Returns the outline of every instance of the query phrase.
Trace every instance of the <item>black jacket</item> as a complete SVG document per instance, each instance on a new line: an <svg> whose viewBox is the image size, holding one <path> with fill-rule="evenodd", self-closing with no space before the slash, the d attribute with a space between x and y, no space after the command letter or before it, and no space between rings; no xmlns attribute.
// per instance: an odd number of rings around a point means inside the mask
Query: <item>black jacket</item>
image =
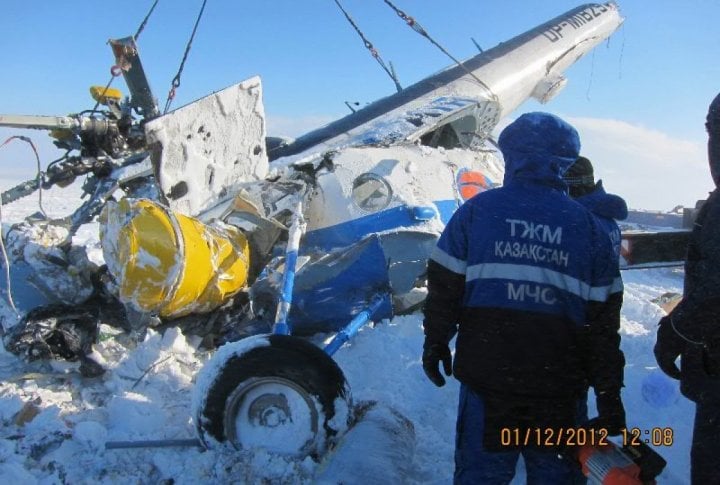
<svg viewBox="0 0 720 485"><path fill-rule="evenodd" d="M701 208L694 225L689 244L685 268L683 298L680 303L671 313L672 322L675 329L685 341L685 347L681 360L681 390L685 396L694 401L707 399L720 400L720 189L716 188ZM708 148L710 169L716 186L720 183L720 94L710 105L706 126L709 134Z"/></svg>
<svg viewBox="0 0 720 485"><path fill-rule="evenodd" d="M692 400L697 401L709 398L720 400L720 330L720 190L715 189L701 209L694 226L689 243L685 271L683 298L671 313L672 322L676 330L686 341L681 360L681 390L685 396Z"/></svg>

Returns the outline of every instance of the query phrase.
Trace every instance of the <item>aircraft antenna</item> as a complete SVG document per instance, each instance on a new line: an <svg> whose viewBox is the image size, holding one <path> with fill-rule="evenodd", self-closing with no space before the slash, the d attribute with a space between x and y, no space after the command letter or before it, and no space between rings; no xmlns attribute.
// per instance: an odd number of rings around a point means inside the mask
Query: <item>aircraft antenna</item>
<svg viewBox="0 0 720 485"><path fill-rule="evenodd" d="M175 96L176 90L180 85L180 78L194 38L200 21L202 17L207 1L208 0L203 0L203 2L192 32L187 44L185 50L179 69L171 84L171 88L168 94L164 111L164 115L167 112Z"/></svg>
<svg viewBox="0 0 720 485"><path fill-rule="evenodd" d="M140 24L136 33L133 37L135 42L144 29L159 0L155 0L155 1L151 7L143 20ZM111 77L105 87L102 93L105 94L111 85L115 78L119 76L122 70L117 66L111 66ZM99 99L91 111L90 116L92 116L96 111L100 103Z"/></svg>
<svg viewBox="0 0 720 485"><path fill-rule="evenodd" d="M484 51L477 41L472 37L471 36L471 40L475 46L479 51L481 53L485 52Z"/></svg>
<svg viewBox="0 0 720 485"><path fill-rule="evenodd" d="M398 16L408 24L413 30L429 40L434 45L442 51L447 56L478 82L480 86L484 88L493 100L497 101L497 97L486 84L482 81L474 74L460 61L453 56L449 52L430 36L426 30L412 17L408 15L396 6L389 0L383 0L387 5L395 11Z"/></svg>
<svg viewBox="0 0 720 485"><path fill-rule="evenodd" d="M338 0L334 0L339 9L341 10L345 17L363 41L364 45L386 73L390 76L394 83L398 92L403 91L394 69L389 69L381 57L378 51L374 47L372 43L368 40L348 13L343 7Z"/></svg>
<svg viewBox="0 0 720 485"><path fill-rule="evenodd" d="M357 110L353 108L353 104L357 106L359 105L359 102L355 102L351 103L347 101L344 101L345 104L354 114Z"/></svg>

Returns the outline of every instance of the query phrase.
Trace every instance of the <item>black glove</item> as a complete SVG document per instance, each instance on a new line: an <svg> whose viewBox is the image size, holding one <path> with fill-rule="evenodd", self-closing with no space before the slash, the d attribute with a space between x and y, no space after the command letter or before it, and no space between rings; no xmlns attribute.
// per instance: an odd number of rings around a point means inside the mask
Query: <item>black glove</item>
<svg viewBox="0 0 720 485"><path fill-rule="evenodd" d="M440 343L429 344L426 342L424 346L422 358L423 368L427 376L436 386L441 387L446 383L445 379L441 374L439 370L439 363L442 361L444 371L447 376L452 375L452 359L450 350L448 345Z"/></svg>
<svg viewBox="0 0 720 485"><path fill-rule="evenodd" d="M679 380L682 374L675 363L676 359L680 356L685 347L685 341L674 329L672 325L670 316L665 316L660 320L654 352L656 360L661 370L670 377Z"/></svg>
<svg viewBox="0 0 720 485"><path fill-rule="evenodd" d="M595 421L596 428L603 428L607 430L608 434L612 436L619 435L622 429L626 428L626 423L625 412L619 390L614 390L598 392L596 398L596 403L598 412L598 416Z"/></svg>

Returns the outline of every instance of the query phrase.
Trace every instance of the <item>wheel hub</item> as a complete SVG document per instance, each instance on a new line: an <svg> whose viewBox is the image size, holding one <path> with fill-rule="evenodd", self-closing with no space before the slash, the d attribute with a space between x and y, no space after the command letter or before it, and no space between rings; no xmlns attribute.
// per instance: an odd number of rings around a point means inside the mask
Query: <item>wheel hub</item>
<svg viewBox="0 0 720 485"><path fill-rule="evenodd" d="M224 419L225 434L230 442L238 449L247 449L262 447L270 451L287 454L305 454L312 451L317 444L319 423L318 403L306 390L294 382L284 378L273 376L266 377L252 377L240 383L226 400Z"/></svg>
<svg viewBox="0 0 720 485"><path fill-rule="evenodd" d="M257 423L261 426L272 427L276 427L285 423L288 419L292 421L291 411L286 397L282 394L263 394L252 402L249 407L249 416L252 422Z"/></svg>

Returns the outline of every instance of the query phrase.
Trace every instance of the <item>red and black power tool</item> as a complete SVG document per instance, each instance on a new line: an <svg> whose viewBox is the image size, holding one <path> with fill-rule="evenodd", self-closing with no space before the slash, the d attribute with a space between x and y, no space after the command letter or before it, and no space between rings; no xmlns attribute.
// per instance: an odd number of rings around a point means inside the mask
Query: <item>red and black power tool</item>
<svg viewBox="0 0 720 485"><path fill-rule="evenodd" d="M597 485L648 485L655 484L655 478L662 472L667 462L655 451L645 443L619 446L609 441L605 444L599 445L586 445L579 448L576 455L584 474L588 479L588 484Z"/></svg>

